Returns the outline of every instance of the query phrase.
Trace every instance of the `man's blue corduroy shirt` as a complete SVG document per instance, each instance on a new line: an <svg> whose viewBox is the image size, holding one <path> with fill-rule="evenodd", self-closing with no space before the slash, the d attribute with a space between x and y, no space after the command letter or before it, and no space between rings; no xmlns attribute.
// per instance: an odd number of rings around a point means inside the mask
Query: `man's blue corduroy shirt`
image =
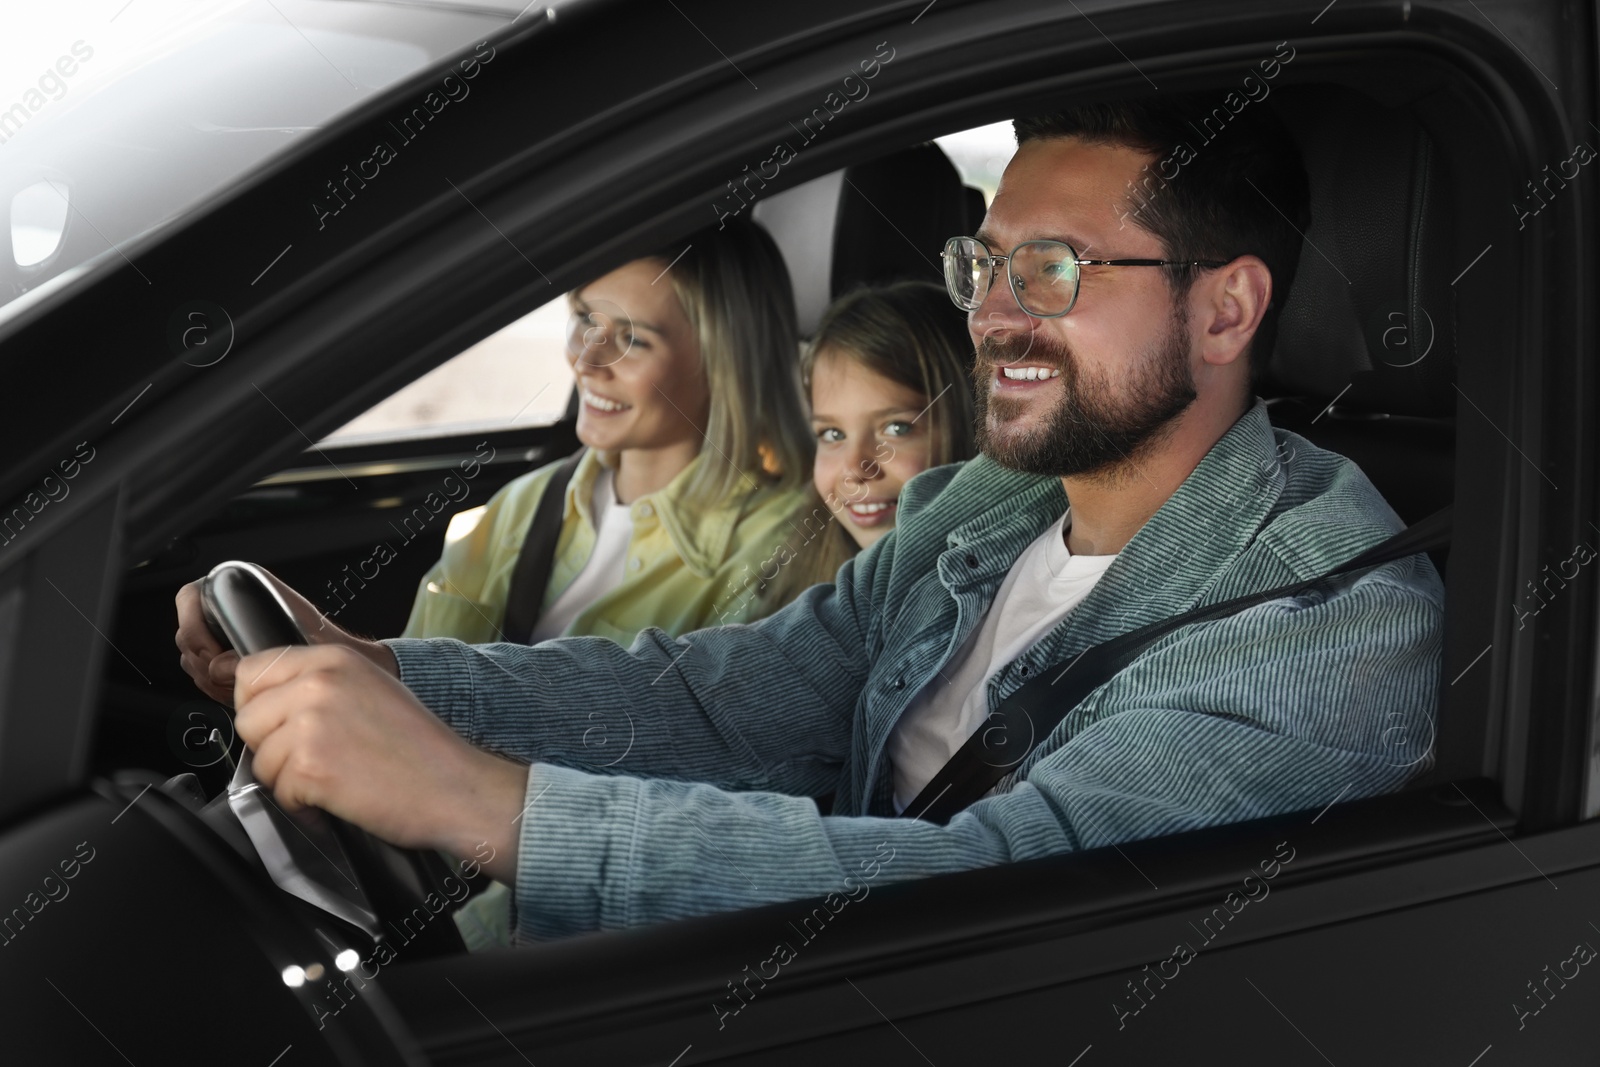
<svg viewBox="0 0 1600 1067"><path fill-rule="evenodd" d="M469 741L532 762L520 830L515 905L518 939L540 939L840 892L860 883L869 864L878 883L1001 863L1328 804L1395 789L1432 762L1396 740L1431 737L1441 652L1444 589L1434 566L1420 554L1167 636L1087 697L995 791L942 826L893 817L885 741L900 714L978 625L1013 561L1068 505L1060 479L1014 472L984 457L922 473L904 488L896 529L787 607L758 623L698 630L676 639L649 628L628 649L600 637L471 646L449 639L390 640L404 684ZM1354 463L1271 425L1258 399L1122 551L1086 599L1058 625L987 684L990 707L1038 671L1124 632L1183 610L1319 575L1401 528L1400 520ZM811 798L833 792L834 814L822 816Z"/></svg>

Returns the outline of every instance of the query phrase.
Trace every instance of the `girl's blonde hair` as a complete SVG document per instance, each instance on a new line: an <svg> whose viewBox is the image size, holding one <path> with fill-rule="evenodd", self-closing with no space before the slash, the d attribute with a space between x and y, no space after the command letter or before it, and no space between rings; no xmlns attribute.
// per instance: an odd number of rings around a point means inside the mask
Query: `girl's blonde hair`
<svg viewBox="0 0 1600 1067"><path fill-rule="evenodd" d="M918 418L928 422L931 439L930 467L965 460L974 456L974 406L971 377L974 350L961 312L953 306L942 286L918 281L903 281L876 288L859 288L842 296L829 307L801 358L801 377L808 394L819 354L853 360L868 370L921 394L929 405ZM838 568L860 549L828 508L814 487L795 517L795 528L809 530L821 517L827 528L795 553L795 557L769 584L764 593L779 607L811 585L833 581Z"/></svg>

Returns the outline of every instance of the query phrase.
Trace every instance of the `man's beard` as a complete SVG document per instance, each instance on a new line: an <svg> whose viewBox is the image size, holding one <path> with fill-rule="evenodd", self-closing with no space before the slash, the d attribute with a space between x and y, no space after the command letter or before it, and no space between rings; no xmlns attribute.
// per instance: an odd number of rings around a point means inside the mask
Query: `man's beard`
<svg viewBox="0 0 1600 1067"><path fill-rule="evenodd" d="M1139 363L1120 397L1114 394L1107 378L1087 380L1077 359L1059 341L1039 335L1001 340L986 338L977 348L974 370L978 448L1008 469L1060 477L1096 474L1113 483L1132 472L1136 459L1170 436L1176 418L1198 397L1188 361L1189 341L1185 322L1176 314L1166 335L1139 355ZM1059 368L1060 397L1040 428L1025 433L1013 426L1031 401L993 393L996 367L1025 362Z"/></svg>

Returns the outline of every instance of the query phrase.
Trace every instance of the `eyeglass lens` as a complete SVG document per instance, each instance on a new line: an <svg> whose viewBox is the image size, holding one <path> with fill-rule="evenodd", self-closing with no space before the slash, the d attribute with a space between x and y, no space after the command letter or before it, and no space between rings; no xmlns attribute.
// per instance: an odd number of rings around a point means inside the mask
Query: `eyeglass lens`
<svg viewBox="0 0 1600 1067"><path fill-rule="evenodd" d="M1078 289L1079 275L1076 252L1064 242L1042 240L1023 243L1014 250L1005 266L1011 287L1024 311L1037 316L1052 317L1065 313L1074 303ZM987 296L995 264L985 246L974 238L954 238L946 245L945 270L948 292L958 305L968 310L976 310Z"/></svg>

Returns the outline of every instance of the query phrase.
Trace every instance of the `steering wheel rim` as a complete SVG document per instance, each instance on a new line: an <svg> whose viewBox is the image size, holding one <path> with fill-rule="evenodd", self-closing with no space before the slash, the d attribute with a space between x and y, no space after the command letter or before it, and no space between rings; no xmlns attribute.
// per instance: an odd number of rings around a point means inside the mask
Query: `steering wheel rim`
<svg viewBox="0 0 1600 1067"><path fill-rule="evenodd" d="M465 876L451 870L439 852L402 848L323 810L309 820L296 820L282 811L267 788L254 780L247 749L228 788L228 805L243 827L276 885L364 932L375 943L399 941L415 957L464 952L466 947L453 921L433 921L449 906L466 898L451 891L451 881L465 887ZM201 584L201 600L207 623L218 640L244 655L288 645L311 645L285 603L260 568L243 561L225 561L212 569Z"/></svg>

